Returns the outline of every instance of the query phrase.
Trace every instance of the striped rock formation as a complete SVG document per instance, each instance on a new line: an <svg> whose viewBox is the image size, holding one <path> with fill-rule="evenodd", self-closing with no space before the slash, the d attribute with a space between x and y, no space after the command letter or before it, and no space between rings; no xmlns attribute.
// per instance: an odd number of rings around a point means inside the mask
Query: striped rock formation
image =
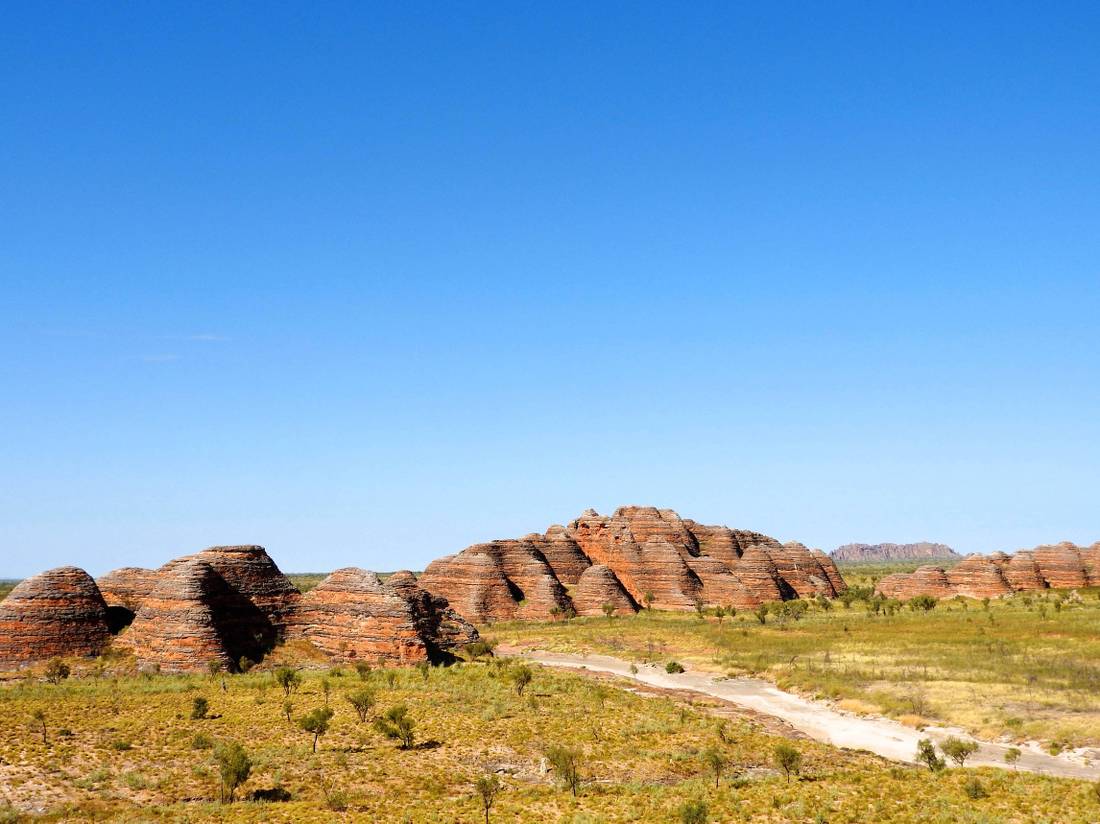
<svg viewBox="0 0 1100 824"><path fill-rule="evenodd" d="M129 629L119 639L118 644L132 649L141 669L157 668L167 672L198 672L215 662L230 670L236 669L241 657L259 662L270 645L270 623L267 637L256 637L252 628L265 626L266 618L252 602L238 592L205 560L193 557L165 565L158 573L157 584L144 601Z"/></svg>
<svg viewBox="0 0 1100 824"><path fill-rule="evenodd" d="M808 598L818 595L832 597L838 594L834 589L829 576L818 557L814 556L804 545L796 542L788 542L780 547L767 550L776 566L778 574L795 592L799 597Z"/></svg>
<svg viewBox="0 0 1100 824"><path fill-rule="evenodd" d="M416 577L412 572L403 570L392 574L385 580L385 586L399 595L409 603L417 622L418 631L428 647L429 657L434 661L445 661L457 650L479 639L476 629L449 606L445 598L432 595L418 585Z"/></svg>
<svg viewBox="0 0 1100 824"><path fill-rule="evenodd" d="M93 579L80 568L66 566L47 571L19 583L0 604L0 666L16 666L57 657L77 656L84 657L97 655L106 645L110 637L107 616L107 607Z"/></svg>
<svg viewBox="0 0 1100 824"><path fill-rule="evenodd" d="M834 561L831 557L819 549L814 549L810 552L818 562L832 586L835 595L842 595L848 588Z"/></svg>
<svg viewBox="0 0 1100 824"><path fill-rule="evenodd" d="M581 575L573 592L572 598L577 614L584 616L596 616L604 614L604 605L609 604L614 608L613 615L635 614L639 609L609 567L602 565L594 565L587 568Z"/></svg>
<svg viewBox="0 0 1100 824"><path fill-rule="evenodd" d="M303 596L287 627L288 639L304 638L335 660L403 664L429 660L429 646L422 634L421 621L412 604L397 591L384 585L375 573L350 567L337 570Z"/></svg>
<svg viewBox="0 0 1100 824"><path fill-rule="evenodd" d="M124 567L110 572L98 578L96 582L107 605L121 607L136 613L145 599L152 591L156 584L157 574L155 570L137 567Z"/></svg>
<svg viewBox="0 0 1100 824"><path fill-rule="evenodd" d="M979 599L987 597L994 598L1009 594L1012 590L1004 576L1002 569L1003 564L998 564L999 558L972 554L957 565L946 571L947 580L954 594Z"/></svg>
<svg viewBox="0 0 1100 824"><path fill-rule="evenodd" d="M947 571L937 567L925 566L910 574L892 574L878 581L876 590L887 596L905 599L921 594L942 598L958 595L976 598L999 597L1015 592L1100 586L1100 542L1084 549L1068 542L1054 545L1041 546L1031 550L1021 550L1011 555L999 552L984 556L973 554L966 557L961 563Z"/></svg>
<svg viewBox="0 0 1100 824"><path fill-rule="evenodd" d="M542 618L571 607L566 591L543 555L531 542L524 540L498 540L470 547L462 553L487 555L495 560L509 582L511 591L517 603L515 618Z"/></svg>
<svg viewBox="0 0 1100 824"><path fill-rule="evenodd" d="M577 584L582 573L593 564L582 551L577 543L561 525L551 525L544 534L532 533L524 538L540 551L558 579L563 585L570 586Z"/></svg>
<svg viewBox="0 0 1100 824"><path fill-rule="evenodd" d="M206 561L218 572L229 585L251 601L275 629L277 635L281 635L301 596L299 591L281 571L262 546L250 545L234 546L216 546L208 548L191 557Z"/></svg>
<svg viewBox="0 0 1100 824"><path fill-rule="evenodd" d="M456 555L439 558L429 564L418 581L419 586L431 593L446 599L452 608L467 620L479 623L503 620L514 618L519 608L517 593L505 575L499 561L487 554L462 552Z"/></svg>

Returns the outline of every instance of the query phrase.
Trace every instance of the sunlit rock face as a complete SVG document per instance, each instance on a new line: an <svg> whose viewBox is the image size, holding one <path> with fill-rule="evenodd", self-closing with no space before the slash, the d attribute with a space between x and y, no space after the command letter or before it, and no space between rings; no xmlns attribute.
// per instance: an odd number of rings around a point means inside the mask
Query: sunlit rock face
<svg viewBox="0 0 1100 824"><path fill-rule="evenodd" d="M613 615L634 614L638 609L637 605L622 586L609 567L602 565L594 565L588 567L581 575L573 594L572 598L577 614L584 616L596 616L605 614L605 605L612 610Z"/></svg>
<svg viewBox="0 0 1100 824"><path fill-rule="evenodd" d="M84 657L97 655L106 645L110 637L106 604L95 582L85 571L73 566L66 566L47 571L19 583L0 604L0 666L16 667L57 657Z"/></svg>

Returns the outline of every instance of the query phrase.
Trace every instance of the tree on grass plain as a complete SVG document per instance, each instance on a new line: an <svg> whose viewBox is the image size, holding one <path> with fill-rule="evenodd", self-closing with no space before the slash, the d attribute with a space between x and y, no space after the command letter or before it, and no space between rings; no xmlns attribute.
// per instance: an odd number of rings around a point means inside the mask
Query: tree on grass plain
<svg viewBox="0 0 1100 824"><path fill-rule="evenodd" d="M35 731L41 733L43 744L48 745L46 717L44 710L40 708L34 710L31 717L30 727Z"/></svg>
<svg viewBox="0 0 1100 824"><path fill-rule="evenodd" d="M301 686L302 680L301 675L291 667L282 666L276 669L273 675L276 682L284 691L284 696L289 698Z"/></svg>
<svg viewBox="0 0 1100 824"><path fill-rule="evenodd" d="M407 705L399 704L390 708L379 718L375 722L376 729L387 738L398 741L401 749L406 750L413 748L415 737L415 723L409 715Z"/></svg>
<svg viewBox="0 0 1100 824"><path fill-rule="evenodd" d="M935 746L930 739L925 738L919 741L916 755L918 762L923 764L933 773L941 771L946 767L944 760L938 756Z"/></svg>
<svg viewBox="0 0 1100 824"><path fill-rule="evenodd" d="M684 824L707 824L708 808L706 803L702 799L686 802L680 809L680 821Z"/></svg>
<svg viewBox="0 0 1100 824"><path fill-rule="evenodd" d="M193 699L191 712L190 716L192 720L201 720L206 718L209 710L208 700L204 697L198 696Z"/></svg>
<svg viewBox="0 0 1100 824"><path fill-rule="evenodd" d="M726 764L726 759L721 751L715 747L709 747L702 753L702 759L708 770L714 773L715 783L715 788L718 788L722 772L725 768Z"/></svg>
<svg viewBox="0 0 1100 824"><path fill-rule="evenodd" d="M301 729L313 735L313 752L316 752L319 739L327 733L329 725L334 713L330 707L324 707L313 710L301 718L299 722Z"/></svg>
<svg viewBox="0 0 1100 824"><path fill-rule="evenodd" d="M525 689L533 679L533 673L530 667L523 665L514 670L511 677L518 696L522 696Z"/></svg>
<svg viewBox="0 0 1100 824"><path fill-rule="evenodd" d="M788 785L792 774L798 774L801 767L802 755L796 748L784 742L776 745L773 751L773 756L776 766L784 772Z"/></svg>
<svg viewBox="0 0 1100 824"><path fill-rule="evenodd" d="M69 677L71 673L71 667L59 658L54 658L49 661L45 670L45 676L47 681L52 684L58 684Z"/></svg>
<svg viewBox="0 0 1100 824"><path fill-rule="evenodd" d="M578 794L581 782L579 770L581 755L577 750L559 745L555 745L548 748L546 752L546 757L553 771L562 785L569 789L575 798Z"/></svg>
<svg viewBox="0 0 1100 824"><path fill-rule="evenodd" d="M940 748L943 753L960 767L964 766L967 759L979 750L979 745L975 742L961 739L954 736L950 736L940 744Z"/></svg>
<svg viewBox="0 0 1100 824"><path fill-rule="evenodd" d="M352 705L358 716L361 723L365 722L369 717L371 712L377 703L377 699L375 691L368 688L363 688L352 693L347 696L347 701Z"/></svg>
<svg viewBox="0 0 1100 824"><path fill-rule="evenodd" d="M1005 763L1012 765L1014 770L1018 769L1017 764L1022 754L1021 750L1016 747L1010 747L1005 751L1004 759Z"/></svg>
<svg viewBox="0 0 1100 824"><path fill-rule="evenodd" d="M496 775L490 773L480 776L475 783L475 790L478 795L483 809L485 824L489 824L490 818L490 811L497 795L500 791L502 785Z"/></svg>
<svg viewBox="0 0 1100 824"><path fill-rule="evenodd" d="M218 768L221 784L221 802L233 803L237 789L246 782L250 775L252 766L250 758L245 750L238 742L230 740L218 745L213 752Z"/></svg>

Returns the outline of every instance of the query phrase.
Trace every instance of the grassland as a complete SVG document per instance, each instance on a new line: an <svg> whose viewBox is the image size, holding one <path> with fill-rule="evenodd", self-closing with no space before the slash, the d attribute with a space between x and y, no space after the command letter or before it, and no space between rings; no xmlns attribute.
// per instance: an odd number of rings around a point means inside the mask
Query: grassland
<svg viewBox="0 0 1100 824"><path fill-rule="evenodd" d="M1074 594L1050 592L983 602L962 599L942 602L929 612L891 605L874 612L866 602L812 604L800 618L768 615L763 626L754 614L744 613L720 621L713 615L644 612L634 617L576 619L566 622L496 624L486 631L490 637L505 644L565 652L595 651L640 660L678 660L720 673L763 676L788 689L836 701L845 709L893 717L915 726L933 722L957 725L988 739L1043 741L1051 750L1100 746L1100 602L1096 590Z"/></svg>
<svg viewBox="0 0 1100 824"><path fill-rule="evenodd" d="M478 777L494 770L505 784L492 810L492 821L607 822L676 822L685 803L703 800L710 821L806 822L1055 822L1095 820L1100 808L1094 789L1089 784L1002 770L928 772L802 740L793 742L804 758L801 772L789 785L773 763L773 749L781 740L748 719L717 721L702 710L661 697L643 697L580 676L539 669L522 696L516 693L513 662L463 663L445 668L374 671L362 679L353 669L305 671L302 686L287 700L268 670L227 677L129 675L126 661L110 660L105 675L92 677L81 663L71 679L54 685L29 676L0 686L0 799L0 821L122 821L227 822L314 821L474 822L484 820L472 784ZM254 766L241 794L285 794L282 802L217 803L219 782L212 747L229 739L245 745ZM416 747L404 751L357 717L345 696L366 686L377 692L377 712L404 703L416 722ZM544 771L544 754L554 744L578 750L582 783L576 798ZM312 738L295 723L304 713L327 704L335 711L330 730L313 754ZM725 760L718 789L701 754L714 747ZM191 719L193 700L208 699L208 718ZM46 726L45 744L34 712L42 711ZM284 714L284 700L291 701L291 723Z"/></svg>

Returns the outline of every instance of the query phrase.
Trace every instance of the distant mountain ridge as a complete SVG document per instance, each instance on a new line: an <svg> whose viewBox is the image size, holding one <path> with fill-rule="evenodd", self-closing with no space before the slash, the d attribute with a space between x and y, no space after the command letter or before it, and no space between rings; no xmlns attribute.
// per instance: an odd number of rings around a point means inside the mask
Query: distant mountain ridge
<svg viewBox="0 0 1100 824"><path fill-rule="evenodd" d="M962 557L946 544L927 542L917 542L904 544L886 543L873 544L857 543L846 544L835 549L830 554L834 561L850 562L865 561L939 560L954 560Z"/></svg>

